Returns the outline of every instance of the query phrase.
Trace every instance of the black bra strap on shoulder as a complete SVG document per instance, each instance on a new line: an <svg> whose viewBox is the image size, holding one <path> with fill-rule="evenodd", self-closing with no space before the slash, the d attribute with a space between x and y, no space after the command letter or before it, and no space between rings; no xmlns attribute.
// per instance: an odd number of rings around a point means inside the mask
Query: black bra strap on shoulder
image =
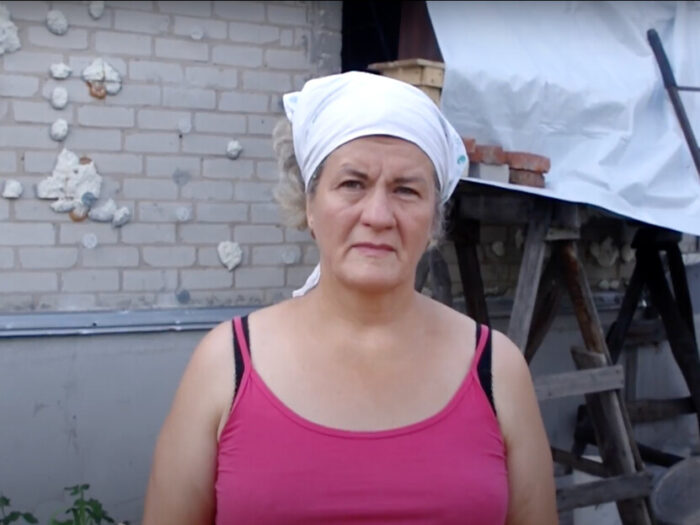
<svg viewBox="0 0 700 525"><path fill-rule="evenodd" d="M234 392L237 393L245 370L245 362L243 359L241 352L241 346L238 340L234 324L234 320L232 320L233 342L234 355L235 373L235 388ZM248 337L248 329L247 316L241 317L241 323L243 327L244 335L247 343Z"/></svg>
<svg viewBox="0 0 700 525"><path fill-rule="evenodd" d="M493 396L492 381L492 354L491 331L489 328L487 339L479 360L477 364L477 371L480 383L495 414L496 412ZM480 338L482 325L477 325L477 342Z"/></svg>

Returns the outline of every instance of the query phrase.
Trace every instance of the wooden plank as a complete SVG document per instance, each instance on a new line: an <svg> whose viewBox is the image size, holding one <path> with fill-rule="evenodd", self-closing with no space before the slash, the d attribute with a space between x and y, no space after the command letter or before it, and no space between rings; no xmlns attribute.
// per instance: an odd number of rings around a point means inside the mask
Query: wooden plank
<svg viewBox="0 0 700 525"><path fill-rule="evenodd" d="M429 258L428 251L424 252L419 261L417 266L415 278L414 287L416 291L421 292L423 289L427 281L429 272Z"/></svg>
<svg viewBox="0 0 700 525"><path fill-rule="evenodd" d="M672 281L675 299L680 313L697 345L697 337L695 331L693 310L689 292L687 278L685 268L680 250L677 244L667 248L667 260Z"/></svg>
<svg viewBox="0 0 700 525"><path fill-rule="evenodd" d="M672 399L645 399L632 401L627 403L627 408L631 422L636 423L648 423L665 420L683 415L691 414L695 412L695 407L690 397L684 397Z"/></svg>
<svg viewBox="0 0 700 525"><path fill-rule="evenodd" d="M586 458L568 451L562 450L551 446L552 457L554 462L565 465L579 471L603 478L607 478L609 474L606 467L603 463Z"/></svg>
<svg viewBox="0 0 700 525"><path fill-rule="evenodd" d="M536 209L528 224L522 261L520 267L518 280L515 293L513 306L507 330L507 335L521 351L525 350L534 312L534 308L540 281L544 256L546 245L544 240L551 218L551 204L547 202L541 207Z"/></svg>
<svg viewBox="0 0 700 525"><path fill-rule="evenodd" d="M479 240L479 231L480 227L477 221L453 219L449 229L451 237L454 242L455 250L457 255L459 271L462 284L467 313L480 324L489 324L489 319L479 261L475 250ZM455 210L455 217L459 217L459 210ZM457 201L455 206L461 206L461 202Z"/></svg>
<svg viewBox="0 0 700 525"><path fill-rule="evenodd" d="M550 328L558 312L561 293L561 286L559 280L559 259L555 250L550 257L546 265L541 278L535 302L533 317L531 324L524 355L528 364L530 364L536 352Z"/></svg>
<svg viewBox="0 0 700 525"><path fill-rule="evenodd" d="M642 461L635 443L632 438L631 426L626 418L627 414L618 390L585 395L586 403L591 416L599 451L603 461L613 475L630 475L643 470ZM650 505L647 500L635 499L633 500L618 500L617 505L623 524L649 525L653 523ZM609 358L602 352L572 348L572 356L578 368L587 369L605 366L609 363ZM579 317L586 319L598 315L590 312L579 312ZM599 324L600 340L605 345ZM588 333L589 340L595 337ZM589 300L583 296L584 303Z"/></svg>
<svg viewBox="0 0 700 525"><path fill-rule="evenodd" d="M563 511L615 501L630 503L643 501L652 491L652 476L645 472L630 474L612 477L602 480L585 483L574 486L557 489L557 507L559 511ZM652 523L650 518L646 521Z"/></svg>
<svg viewBox="0 0 700 525"><path fill-rule="evenodd" d="M624 376L622 364L572 372L560 373L537 377L533 379L536 394L539 401L579 395L620 389L624 387Z"/></svg>
<svg viewBox="0 0 700 525"><path fill-rule="evenodd" d="M502 225L526 224L535 206L532 199L525 199L520 196L490 196L467 194L459 194L454 197L459 204L459 211L458 220L479 220L485 224Z"/></svg>
<svg viewBox="0 0 700 525"><path fill-rule="evenodd" d="M611 356L612 363L616 363L622 350L626 336L638 305L644 283L641 265L636 264L631 277L616 319L610 327L607 334L606 339Z"/></svg>

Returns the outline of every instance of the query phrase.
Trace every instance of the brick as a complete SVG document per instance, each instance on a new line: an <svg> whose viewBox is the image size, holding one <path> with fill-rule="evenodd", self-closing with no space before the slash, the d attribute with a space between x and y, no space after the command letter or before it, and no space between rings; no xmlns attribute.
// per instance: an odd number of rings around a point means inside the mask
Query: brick
<svg viewBox="0 0 700 525"><path fill-rule="evenodd" d="M133 9L145 11L154 11L154 6L152 1L136 0L110 0L105 3L111 7L116 8L129 9Z"/></svg>
<svg viewBox="0 0 700 525"><path fill-rule="evenodd" d="M128 244L171 244L175 242L175 225L171 224L132 224L122 230L122 241Z"/></svg>
<svg viewBox="0 0 700 525"><path fill-rule="evenodd" d="M142 156L138 155L122 153L110 153L94 152L89 155L94 162L99 173L103 175L110 174L139 174L143 172L143 165Z"/></svg>
<svg viewBox="0 0 700 525"><path fill-rule="evenodd" d="M303 264L310 265L315 265L319 262L320 256L318 247L314 244L305 246L304 250L303 259ZM455 263L456 261L456 254L455 256ZM454 253L454 249L452 252Z"/></svg>
<svg viewBox="0 0 700 525"><path fill-rule="evenodd" d="M474 149L475 149L473 155L470 155L470 161L476 163L481 163L497 165L506 163L506 158L505 153L501 147L496 145L481 145L477 144Z"/></svg>
<svg viewBox="0 0 700 525"><path fill-rule="evenodd" d="M250 115L247 117L248 123L248 133L256 135L264 135L267 137L271 137L273 129L279 119L285 117L274 116Z"/></svg>
<svg viewBox="0 0 700 525"><path fill-rule="evenodd" d="M191 117L190 112L162 110L140 109L137 118L139 128L146 129L173 130L178 130L180 123L185 121L191 128Z"/></svg>
<svg viewBox="0 0 700 525"><path fill-rule="evenodd" d="M509 166L514 169L544 173L550 171L550 159L547 157L526 152L507 151L506 154L506 161Z"/></svg>
<svg viewBox="0 0 700 525"><path fill-rule="evenodd" d="M285 228L284 234L285 242L294 243L298 243L305 242L309 243L314 242L312 238L308 229L304 230L298 230L295 228Z"/></svg>
<svg viewBox="0 0 700 525"><path fill-rule="evenodd" d="M177 152L179 149L179 140L176 133L134 133L125 136L125 150L129 151L153 153L158 153Z"/></svg>
<svg viewBox="0 0 700 525"><path fill-rule="evenodd" d="M140 178L138 179L125 179L123 182L123 197L133 199L146 199L171 200L177 198L177 186L171 181L167 180L147 179Z"/></svg>
<svg viewBox="0 0 700 525"><path fill-rule="evenodd" d="M119 288L119 272L116 270L79 270L75 271L67 271L62 273L62 283L61 290L69 292L85 292L108 291L117 291Z"/></svg>
<svg viewBox="0 0 700 525"><path fill-rule="evenodd" d="M85 29L72 28L66 34L59 36L49 32L47 28L43 26L30 26L27 32L29 42L37 46L46 47L52 49L87 49L88 45L87 32Z"/></svg>
<svg viewBox="0 0 700 525"><path fill-rule="evenodd" d="M48 74L50 65L59 62L63 62L63 54L24 51L23 49L21 53L10 53L3 56L4 69L6 72L37 73Z"/></svg>
<svg viewBox="0 0 700 525"><path fill-rule="evenodd" d="M265 50L265 57L264 66L272 68L286 70L307 70L311 64L306 52L302 50L270 49Z"/></svg>
<svg viewBox="0 0 700 525"><path fill-rule="evenodd" d="M136 309L148 309L153 308L156 304L156 293L146 293L142 292L110 293L99 293L97 296L97 301L100 308L117 309L121 310Z"/></svg>
<svg viewBox="0 0 700 525"><path fill-rule="evenodd" d="M72 222L67 213L57 213L51 209L49 205L50 201L35 199L20 199L14 202L15 214L15 221L43 222L50 222L54 223L67 222ZM25 194L32 194L25 185Z"/></svg>
<svg viewBox="0 0 700 525"><path fill-rule="evenodd" d="M8 219L9 219L9 203L8 201L3 199L4 200L0 200L0 221L4 221Z"/></svg>
<svg viewBox="0 0 700 525"><path fill-rule="evenodd" d="M44 81L41 90L41 95L46 101L48 105L54 88L60 86L67 90L69 103L68 110L76 103L94 103L95 99L90 96L88 87L82 79L76 78L70 78L65 80L60 80L48 79Z"/></svg>
<svg viewBox="0 0 700 525"><path fill-rule="evenodd" d="M220 292L215 290L201 291L193 290L190 295L191 299L191 304L199 304L205 306L262 306L264 294L259 290L239 290L232 289Z"/></svg>
<svg viewBox="0 0 700 525"><path fill-rule="evenodd" d="M216 248L200 248L196 251L198 252L197 263L198 266L220 267L223 265L219 259L218 254Z"/></svg>
<svg viewBox="0 0 700 525"><path fill-rule="evenodd" d="M246 117L238 115L225 115L214 113L202 113L200 112L195 114L195 129L198 131L220 133L244 133L246 129Z"/></svg>
<svg viewBox="0 0 700 525"><path fill-rule="evenodd" d="M0 74L0 97L29 97L33 96L38 92L39 82L37 78L29 76Z"/></svg>
<svg viewBox="0 0 700 525"><path fill-rule="evenodd" d="M229 41L251 44L271 44L279 41L280 35L280 30L278 27L267 25L252 24L237 22L230 22L228 29Z"/></svg>
<svg viewBox="0 0 700 525"><path fill-rule="evenodd" d="M219 269L187 270L182 270L180 273L182 287L189 290L193 290L230 288L233 283L233 275L225 268Z"/></svg>
<svg viewBox="0 0 700 525"><path fill-rule="evenodd" d="M238 85L238 73L236 69L222 67L195 66L191 67L187 67L185 74L188 84L200 87L209 87L229 89L235 89Z"/></svg>
<svg viewBox="0 0 700 525"><path fill-rule="evenodd" d="M258 244L281 243L283 239L282 230L276 226L246 225L239 225L234 228L234 239L236 242L249 244L253 243Z"/></svg>
<svg viewBox="0 0 700 525"><path fill-rule="evenodd" d="M472 155L475 153L476 149L476 140L475 138L467 137L461 137L467 153L470 159L471 162L472 160Z"/></svg>
<svg viewBox="0 0 700 525"><path fill-rule="evenodd" d="M209 180L205 181L194 181L182 187L180 196L184 199L207 200L230 200L233 195L233 183L226 181L214 181Z"/></svg>
<svg viewBox="0 0 700 525"><path fill-rule="evenodd" d="M164 13L168 13L185 15L207 17L211 15L211 1L200 1L194 2L170 1L161 1L157 2L159 11Z"/></svg>
<svg viewBox="0 0 700 525"><path fill-rule="evenodd" d="M76 265L78 258L78 252L77 248L59 247L43 247L39 248L19 248L19 260L22 267L26 269L69 268Z"/></svg>
<svg viewBox="0 0 700 525"><path fill-rule="evenodd" d="M509 178L509 182L512 184L516 184L529 186L543 188L545 187L545 177L540 173L531 171L510 169Z"/></svg>
<svg viewBox="0 0 700 525"><path fill-rule="evenodd" d="M164 82L181 83L184 77L182 68L179 64L159 62L144 60L131 60L129 63L129 77L134 80L154 82Z"/></svg>
<svg viewBox="0 0 700 525"><path fill-rule="evenodd" d="M7 100L0 100L0 119L4 118L8 113L9 111L9 101Z"/></svg>
<svg viewBox="0 0 700 525"><path fill-rule="evenodd" d="M158 57L185 60L207 61L209 56L209 44L198 42L189 42L181 40L157 38L155 44L155 55Z"/></svg>
<svg viewBox="0 0 700 525"><path fill-rule="evenodd" d="M16 154L12 151L0 151L0 173L14 173L17 169Z"/></svg>
<svg viewBox="0 0 700 525"><path fill-rule="evenodd" d="M88 129L75 126L69 130L68 138L65 141L65 146L69 149L80 155L89 154L96 150L107 151L117 151L122 149L122 143L121 132L117 130L106 130Z"/></svg>
<svg viewBox="0 0 700 525"><path fill-rule="evenodd" d="M283 47L290 47L294 45L294 33L292 29L283 29L280 34L280 45Z"/></svg>
<svg viewBox="0 0 700 525"><path fill-rule="evenodd" d="M227 24L221 20L194 18L177 16L175 18L173 32L174 34L183 36L190 37L193 32L201 30L204 34L204 37L210 39L225 39L227 36Z"/></svg>
<svg viewBox="0 0 700 525"><path fill-rule="evenodd" d="M294 267L290 267L286 268L286 285L294 288L298 288L302 286L306 281L308 277L312 272L314 270L314 266L298 266Z"/></svg>
<svg viewBox="0 0 700 525"><path fill-rule="evenodd" d="M0 269L9 269L14 267L15 262L14 253L12 248L0 248Z"/></svg>
<svg viewBox="0 0 700 525"><path fill-rule="evenodd" d="M189 89L185 88L164 87L163 92L163 104L167 106L184 108L203 109L214 109L216 105L216 95L213 90L193 88Z"/></svg>
<svg viewBox="0 0 700 525"><path fill-rule="evenodd" d="M291 76L285 73L265 71L245 71L243 74L243 88L249 90L273 92L277 93L290 91L292 88Z"/></svg>
<svg viewBox="0 0 700 525"><path fill-rule="evenodd" d="M267 3L267 20L273 23L283 25L304 25L308 24L307 15L307 8L305 7L290 6Z"/></svg>
<svg viewBox="0 0 700 525"><path fill-rule="evenodd" d="M72 68L73 72L72 76L68 79L80 82L87 92L87 88L81 78L82 71L88 66L92 64L95 59L94 53L90 55L82 56L72 55L69 57L68 64ZM103 56L102 58L108 62L122 77L126 76L127 70L127 64L123 59L112 56ZM95 101L95 98L90 98L91 103ZM63 85L63 81L59 80L59 85Z"/></svg>
<svg viewBox="0 0 700 525"><path fill-rule="evenodd" d="M258 179L266 180L271 181L278 181L279 177L279 169L276 161L256 161L256 174Z"/></svg>
<svg viewBox="0 0 700 525"><path fill-rule="evenodd" d="M263 60L262 49L255 47L243 46L217 45L212 48L212 62L218 64L248 67L253 68L263 66Z"/></svg>
<svg viewBox="0 0 700 525"><path fill-rule="evenodd" d="M148 176L161 177L171 177L176 170L186 171L194 177L200 176L200 158L196 157L174 156L147 156L147 166L146 171Z"/></svg>
<svg viewBox="0 0 700 525"><path fill-rule="evenodd" d="M90 293L85 293L81 294L75 293L60 293L58 294L48 294L40 296L37 303L37 310L62 311L82 311L93 310L98 305L94 294Z"/></svg>
<svg viewBox="0 0 700 525"><path fill-rule="evenodd" d="M235 288L259 288L279 286L284 286L284 269L275 267L261 268L238 268L235 272Z"/></svg>
<svg viewBox="0 0 700 525"><path fill-rule="evenodd" d="M272 188L270 184L258 182L237 182L235 188L235 200L242 202L256 202L254 201L269 202L272 200Z"/></svg>
<svg viewBox="0 0 700 525"><path fill-rule="evenodd" d="M42 246L55 244L55 229L53 224L16 224L11 223L2 225L2 231L0 235L0 245L9 246Z"/></svg>
<svg viewBox="0 0 700 525"><path fill-rule="evenodd" d="M123 127L127 128L134 126L134 110L130 108L95 106L83 106L78 108L78 122L82 125L114 128Z"/></svg>
<svg viewBox="0 0 700 525"><path fill-rule="evenodd" d="M179 241L191 244L206 244L213 243L217 244L222 241L226 241L230 239L230 229L227 225L213 224L184 224L179 226Z"/></svg>
<svg viewBox="0 0 700 525"><path fill-rule="evenodd" d="M168 31L170 20L170 16L135 11L119 10L115 10L114 28L122 31L153 34L162 34Z"/></svg>
<svg viewBox="0 0 700 525"><path fill-rule="evenodd" d="M227 145L231 138L230 136L190 134L189 134L183 137L182 142L183 152L190 153L195 153L209 155L225 155Z"/></svg>
<svg viewBox="0 0 700 525"><path fill-rule="evenodd" d="M91 234L96 236L98 241L98 245L95 249L104 244L114 244L118 242L118 230L113 228L108 224L86 223L79 224L71 223L66 224L61 224L59 228L59 240L60 244L81 244L85 235Z"/></svg>
<svg viewBox="0 0 700 525"><path fill-rule="evenodd" d="M152 37L144 35L139 35L131 33L124 33L101 31L97 31L95 37L95 50L101 53L112 53L118 55L128 55L147 56L151 55Z"/></svg>
<svg viewBox="0 0 700 525"><path fill-rule="evenodd" d="M282 221L280 214L280 210L278 204L267 204L269 203L259 204L251 204L251 223L256 224L280 224Z"/></svg>
<svg viewBox="0 0 700 525"><path fill-rule="evenodd" d="M0 293L7 293L20 292L25 293L54 291L58 291L57 274L52 272L47 273L41 272L3 272L2 279L0 279Z"/></svg>
<svg viewBox="0 0 700 525"><path fill-rule="evenodd" d="M196 251L194 247L189 247L173 246L171 247L144 247L142 251L145 263L151 266L158 267L182 267L191 266L195 263L196 257Z"/></svg>
<svg viewBox="0 0 700 525"><path fill-rule="evenodd" d="M174 290L177 286L177 270L125 270L123 273L123 283L122 288L126 291L157 291Z"/></svg>
<svg viewBox="0 0 700 525"><path fill-rule="evenodd" d="M200 222L227 223L242 223L247 222L248 212L247 205L236 203L218 204L206 203L208 204L198 203L196 207L197 219Z"/></svg>
<svg viewBox="0 0 700 525"><path fill-rule="evenodd" d="M179 203L165 202L140 202L138 205L138 220L144 222L164 222L169 223L182 222L178 217L178 212L180 208L186 208L189 212L189 216L192 217L192 209L191 205Z"/></svg>
<svg viewBox="0 0 700 525"><path fill-rule="evenodd" d="M69 124L73 123L73 119L72 110L65 110L61 111L53 109L50 105L45 102L31 102L19 100L14 100L12 103L15 121L23 123L53 123L56 119L61 118L65 119Z"/></svg>
<svg viewBox="0 0 700 525"><path fill-rule="evenodd" d="M232 92L223 92L221 94L218 109L226 111L253 113L266 112L268 107L268 102L269 98L267 95Z"/></svg>
<svg viewBox="0 0 700 525"><path fill-rule="evenodd" d="M100 18L96 20L92 18L89 14L87 7L84 3L74 4L66 2L61 2L60 6L54 7L61 10L69 21L71 28L76 27L101 28L110 28L112 23L112 14L111 10L106 10Z"/></svg>
<svg viewBox="0 0 700 525"><path fill-rule="evenodd" d="M313 4L317 8L315 13L316 23L325 28L334 30L340 32L342 28L342 7L339 2L332 0L328 1L318 1Z"/></svg>
<svg viewBox="0 0 700 525"><path fill-rule="evenodd" d="M47 13L49 9L48 3L35 1L17 1L13 0L12 2L5 4L9 11L12 20L24 20L45 22Z"/></svg>
<svg viewBox="0 0 700 525"><path fill-rule="evenodd" d="M321 56L325 55L330 56L340 56L342 49L342 38L340 33L322 32L317 32L314 40L314 44L313 48L317 56Z"/></svg>
<svg viewBox="0 0 700 525"><path fill-rule="evenodd" d="M299 246L293 245L275 245L273 246L257 246L252 248L252 265L270 266L294 264L298 263L301 259L301 250Z"/></svg>
<svg viewBox="0 0 700 525"><path fill-rule="evenodd" d="M134 247L122 246L115 247L109 246L98 246L94 249L82 249L82 265L85 267L110 267L115 268L134 267L139 265L139 254L138 249Z"/></svg>
<svg viewBox="0 0 700 525"><path fill-rule="evenodd" d="M238 159L234 161L225 157L224 159L204 159L202 173L205 178L215 178L249 180L253 177L254 171L254 166L252 161Z"/></svg>
<svg viewBox="0 0 700 525"><path fill-rule="evenodd" d="M274 151L272 147L272 141L270 137L260 138L247 137L242 140L243 151L242 155L248 158L269 159L274 159L275 157Z"/></svg>
<svg viewBox="0 0 700 525"><path fill-rule="evenodd" d="M121 90L116 96L107 96L104 100L107 105L145 106L155 106L160 104L161 98L161 89L159 86L145 85L138 85L126 83Z"/></svg>
<svg viewBox="0 0 700 525"><path fill-rule="evenodd" d="M30 310L35 308L35 303L32 295L18 293L14 294L5 293L2 297L2 307L4 311L10 312L15 311L20 312Z"/></svg>
<svg viewBox="0 0 700 525"><path fill-rule="evenodd" d="M264 5L260 2L254 1L238 1L234 2L226 1L214 1L214 10L215 14L223 18L237 20L260 22L264 21L265 17Z"/></svg>

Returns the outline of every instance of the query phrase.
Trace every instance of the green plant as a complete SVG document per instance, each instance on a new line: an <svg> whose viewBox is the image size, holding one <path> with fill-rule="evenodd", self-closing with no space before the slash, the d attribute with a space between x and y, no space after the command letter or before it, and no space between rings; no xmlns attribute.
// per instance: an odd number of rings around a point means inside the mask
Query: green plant
<svg viewBox="0 0 700 525"><path fill-rule="evenodd" d="M27 523L39 523L33 514L26 512L13 511L9 512L10 500L1 493L0 494L0 525L8 525L13 522L17 521L21 518ZM5 511L7 507L9 514L7 515Z"/></svg>
<svg viewBox="0 0 700 525"><path fill-rule="evenodd" d="M104 522L114 523L114 521L103 508L102 504L95 498L85 499L85 492L90 488L89 484L80 484L65 488L71 496L75 496L75 500L70 508L66 509L65 514L71 514L72 517L63 521L57 520L55 517L51 519L50 525L98 525Z"/></svg>

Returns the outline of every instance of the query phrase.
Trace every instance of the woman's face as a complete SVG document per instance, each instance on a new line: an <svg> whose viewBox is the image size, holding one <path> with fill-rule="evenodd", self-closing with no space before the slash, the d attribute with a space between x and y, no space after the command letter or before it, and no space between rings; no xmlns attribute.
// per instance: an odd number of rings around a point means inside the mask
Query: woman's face
<svg viewBox="0 0 700 525"><path fill-rule="evenodd" d="M428 156L413 143L397 138L385 136L370 136L356 139L339 147L328 156L314 193L307 198L307 219L318 243L323 271L331 273L344 284L372 293L381 293L408 283L413 286L416 266L429 241L432 229L437 197L434 179L434 167Z"/></svg>

